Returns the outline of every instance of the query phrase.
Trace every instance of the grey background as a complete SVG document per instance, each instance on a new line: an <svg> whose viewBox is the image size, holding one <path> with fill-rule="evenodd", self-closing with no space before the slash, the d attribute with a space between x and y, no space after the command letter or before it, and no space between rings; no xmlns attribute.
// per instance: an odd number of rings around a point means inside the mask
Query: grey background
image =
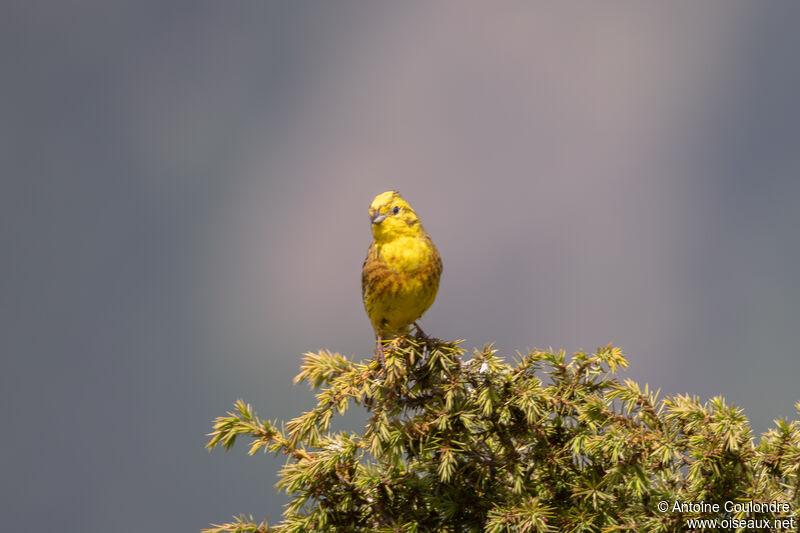
<svg viewBox="0 0 800 533"><path fill-rule="evenodd" d="M493 341L507 357L526 347L588 349L613 341L631 355L628 375L668 394L720 395L746 410L757 435L782 416L796 418L800 301L797 203L800 191L800 8L789 2L558 3L178 2L77 2L6 2L0 22L0 391L3 413L0 443L0 516L7 531L193 531L241 512L278 519L285 499L273 487L282 458L204 451L212 420L242 396L266 418L289 419L314 404L311 392L291 384L303 351L328 348L358 359L370 356L373 334L360 302L360 266L370 238L366 212L373 195L397 187L414 206L442 253L445 269L437 301L422 320L427 332L445 338L464 338L468 349Z"/></svg>

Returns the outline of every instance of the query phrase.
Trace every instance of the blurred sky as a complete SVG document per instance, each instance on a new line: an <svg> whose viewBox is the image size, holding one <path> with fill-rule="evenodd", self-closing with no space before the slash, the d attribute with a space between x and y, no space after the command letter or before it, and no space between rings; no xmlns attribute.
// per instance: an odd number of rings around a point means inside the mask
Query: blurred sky
<svg viewBox="0 0 800 533"><path fill-rule="evenodd" d="M376 193L397 188L415 208L443 255L444 273L437 301L422 320L426 332L477 347L492 341L508 357L529 347L591 350L612 341L630 354L629 376L669 394L720 395L744 409L759 434L778 417L796 418L792 404L800 399L800 254L797 207L800 196L800 5L787 2L372 3L368 2L87 2L6 2L0 22L0 392L4 415L0 453L0 515L8 532L55 527L61 531L193 531L243 512L278 521L286 498L273 488L282 458L203 450L212 419L243 397L266 418L290 419L315 402L307 387L291 385L304 351L327 348L361 360L370 355L374 338L360 300L360 266L370 239L367 207Z"/></svg>

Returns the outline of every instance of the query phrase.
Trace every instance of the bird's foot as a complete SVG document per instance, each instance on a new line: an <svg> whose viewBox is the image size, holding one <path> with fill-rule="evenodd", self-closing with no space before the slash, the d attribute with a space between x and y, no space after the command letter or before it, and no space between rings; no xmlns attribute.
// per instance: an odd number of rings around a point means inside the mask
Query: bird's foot
<svg viewBox="0 0 800 533"><path fill-rule="evenodd" d="M416 330L416 337L424 341L422 355L423 361L427 356L429 351L429 347L439 341L439 339L429 336L423 331L417 322L414 322L413 324Z"/></svg>
<svg viewBox="0 0 800 533"><path fill-rule="evenodd" d="M380 364L380 367L385 367L385 362L384 352L383 339L379 333L376 338L376 355Z"/></svg>
<svg viewBox="0 0 800 533"><path fill-rule="evenodd" d="M416 330L416 337L421 339L426 342L426 344L430 343L434 343L440 341L440 339L427 335L421 328L417 322L414 322L413 324Z"/></svg>

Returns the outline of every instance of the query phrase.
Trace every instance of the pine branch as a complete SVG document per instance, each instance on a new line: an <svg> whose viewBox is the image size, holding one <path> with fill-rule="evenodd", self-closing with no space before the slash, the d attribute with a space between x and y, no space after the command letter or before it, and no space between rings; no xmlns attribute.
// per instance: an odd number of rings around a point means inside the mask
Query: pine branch
<svg viewBox="0 0 800 533"><path fill-rule="evenodd" d="M730 518L730 513L694 507L665 512L656 507L657 502L783 502L797 510L800 487L800 423L781 420L755 444L748 421L740 408L728 404L720 397L702 403L698 398L680 395L659 399L659 393L628 379L619 382L618 372L629 365L621 349L608 345L591 354L580 351L568 359L564 351L531 351L508 365L489 344L465 361L459 343L423 338L401 338L385 343L384 362L357 363L329 350L306 354L295 382L306 381L316 392L317 406L279 427L277 422L262 421L249 404L237 400L234 410L216 419L207 447L231 449L238 437L250 437L249 454L261 451L288 455L277 487L292 496L281 523L271 528L240 516L229 524L213 525L209 532L429 531L682 531L690 518ZM362 433L330 432L332 420L353 405L365 406L367 415ZM794 511L748 510L736 513L738 518L786 518Z"/></svg>

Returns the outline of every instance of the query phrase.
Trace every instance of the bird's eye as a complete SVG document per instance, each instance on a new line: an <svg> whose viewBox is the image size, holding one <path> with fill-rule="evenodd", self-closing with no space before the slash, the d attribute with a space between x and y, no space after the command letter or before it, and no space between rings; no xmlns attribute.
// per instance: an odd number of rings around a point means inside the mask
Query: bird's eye
<svg viewBox="0 0 800 533"><path fill-rule="evenodd" d="M400 207L398 206L394 206L392 210L393 214L398 214L400 210Z"/></svg>

